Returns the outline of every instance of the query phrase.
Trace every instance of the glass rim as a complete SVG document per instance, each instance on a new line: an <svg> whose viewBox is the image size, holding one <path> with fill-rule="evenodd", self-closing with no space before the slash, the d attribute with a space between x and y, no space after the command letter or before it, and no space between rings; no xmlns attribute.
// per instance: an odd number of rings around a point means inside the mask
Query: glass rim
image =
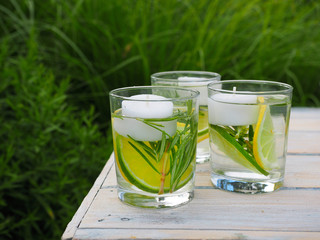
<svg viewBox="0 0 320 240"><path fill-rule="evenodd" d="M153 99L147 100L137 99L133 99L130 97L118 95L117 93L124 91L139 89L163 89L168 90L168 86L129 86L131 87L126 87L118 88L114 89L109 92L109 96L111 96L116 98L120 98L124 100L146 102L144 101L153 102L172 101L178 101L191 99L199 97L200 93L198 90L184 88L182 87L171 87L170 86L169 91L177 90L185 92L190 92L191 94L190 96L184 97L173 97L175 98L170 97L166 97L166 99Z"/></svg>
<svg viewBox="0 0 320 240"><path fill-rule="evenodd" d="M293 87L289 84L280 82L263 80L221 80L223 81L215 82L208 84L208 89L219 92L224 93L228 93L233 94L231 93L244 94L256 94L260 95L267 94L291 93L293 91ZM283 89L276 90L262 91L264 90L248 91L228 90L222 89L221 90L221 85L225 83L227 84L238 83L243 83L259 85L263 84L266 85L282 87ZM220 88L214 88L215 84L216 85Z"/></svg>
<svg viewBox="0 0 320 240"><path fill-rule="evenodd" d="M185 70L180 70L178 71L169 71L153 73L151 76L151 79L161 80L163 81L172 82L176 82L178 81L183 83L184 82L190 82L190 80L180 80L171 78L167 78L161 77L162 75L171 74L192 74L196 75L205 74L212 77L208 78L204 78L206 77L201 78L199 75L199 80L194 80L192 81L199 82L210 82L216 80L220 80L221 76L219 73L206 71L193 71L189 70L183 71ZM197 76L192 76L195 77Z"/></svg>

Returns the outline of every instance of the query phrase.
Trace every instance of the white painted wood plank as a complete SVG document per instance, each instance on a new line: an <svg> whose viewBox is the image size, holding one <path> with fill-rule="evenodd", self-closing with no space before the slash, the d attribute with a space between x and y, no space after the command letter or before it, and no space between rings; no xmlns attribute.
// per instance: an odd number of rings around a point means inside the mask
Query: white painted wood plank
<svg viewBox="0 0 320 240"><path fill-rule="evenodd" d="M288 143L288 153L307 153L309 154L320 153L320 108L293 108L291 114L290 122L289 126Z"/></svg>
<svg viewBox="0 0 320 240"><path fill-rule="evenodd" d="M316 131L320 132L320 118L318 119L306 119L300 118L302 119L294 119L290 120L289 127L289 131L312 131L312 132Z"/></svg>
<svg viewBox="0 0 320 240"><path fill-rule="evenodd" d="M293 187L302 188L310 188L308 189L318 188L320 192L320 155L316 156L294 155L288 155L287 158L285 176L284 183L284 187L288 187L293 188Z"/></svg>
<svg viewBox="0 0 320 240"><path fill-rule="evenodd" d="M231 239L266 240L273 239L282 240L295 239L299 239L320 240L320 232L299 232L267 231L239 231L229 230L225 231L221 230L201 230L201 231L190 229L181 230L159 229L154 229L147 231L140 229L122 229L114 228L112 229L80 229L75 236L75 239L83 240L84 239L94 239L98 240L107 239L187 239Z"/></svg>
<svg viewBox="0 0 320 240"><path fill-rule="evenodd" d="M291 115L289 123L289 131L320 131L320 108L293 108L291 112Z"/></svg>
<svg viewBox="0 0 320 240"><path fill-rule="evenodd" d="M303 154L320 154L320 132L318 131L312 132L314 131L290 131L289 129L288 142L288 153Z"/></svg>
<svg viewBox="0 0 320 240"><path fill-rule="evenodd" d="M115 153L111 154L109 161L114 162L114 163L111 167L111 169L109 173L107 178L105 178L105 180L102 185L101 188L105 187L106 185L109 186L116 186L117 184L116 174L115 167L115 163L114 154Z"/></svg>
<svg viewBox="0 0 320 240"><path fill-rule="evenodd" d="M287 157L285 175L284 187L292 188L296 187L301 188L320 188L320 155L316 156L302 155L288 155ZM198 164L196 168L195 185L201 187L208 186L213 188L210 178L210 163L205 163L203 164ZM108 177L103 183L102 188L114 187L117 185L116 180L115 168L113 165ZM113 158L109 159L113 161Z"/></svg>
<svg viewBox="0 0 320 240"><path fill-rule="evenodd" d="M320 188L320 155L316 156L300 155L288 155L287 157L285 173L284 187L295 188L293 187L302 188ZM204 164L198 164L196 172L196 186L202 186L200 187L208 186L212 186L210 179L210 166L208 162Z"/></svg>
<svg viewBox="0 0 320 240"><path fill-rule="evenodd" d="M291 119L320 119L320 108L310 107L293 107L291 110Z"/></svg>
<svg viewBox="0 0 320 240"><path fill-rule="evenodd" d="M72 239L74 235L77 230L80 223L85 214L92 203L97 193L104 181L104 180L107 176L113 163L113 159L112 158L109 162L110 158L107 163L96 180L93 186L90 190L87 195L82 202L80 206L70 222L68 224L62 236L62 240Z"/></svg>
<svg viewBox="0 0 320 240"><path fill-rule="evenodd" d="M170 229L181 230L185 229L202 230L264 231L273 231L320 232L320 191L300 190L282 190L270 194L250 195L232 193L214 189L196 189L195 194L196 197L188 204L178 208L166 210L158 210L142 209L125 205L117 199L116 189L101 189L95 200L80 224L80 228L96 228L143 229Z"/></svg>

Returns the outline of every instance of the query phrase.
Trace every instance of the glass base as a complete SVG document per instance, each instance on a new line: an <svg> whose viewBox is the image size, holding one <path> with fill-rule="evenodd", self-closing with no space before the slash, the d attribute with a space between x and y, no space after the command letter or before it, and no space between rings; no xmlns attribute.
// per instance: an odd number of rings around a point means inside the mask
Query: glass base
<svg viewBox="0 0 320 240"><path fill-rule="evenodd" d="M183 205L189 202L193 199L194 195L193 191L176 194L151 195L137 194L139 193L129 192L125 191L121 189L118 189L118 198L123 202L130 205L145 208L169 208L178 207Z"/></svg>
<svg viewBox="0 0 320 240"><path fill-rule="evenodd" d="M215 186L220 189L232 192L238 192L240 193L251 194L268 193L273 192L278 189L283 185L283 179L274 180L266 181L247 181L243 178L242 180L238 179L229 178L225 176L213 174L211 174L211 180L214 186Z"/></svg>
<svg viewBox="0 0 320 240"><path fill-rule="evenodd" d="M196 162L198 164L208 162L210 158L209 145L209 139L206 139L197 144Z"/></svg>

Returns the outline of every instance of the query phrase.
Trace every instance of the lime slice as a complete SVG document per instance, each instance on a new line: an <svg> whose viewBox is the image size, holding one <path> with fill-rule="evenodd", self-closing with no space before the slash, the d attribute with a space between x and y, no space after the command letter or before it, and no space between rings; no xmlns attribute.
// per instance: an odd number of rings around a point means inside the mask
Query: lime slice
<svg viewBox="0 0 320 240"><path fill-rule="evenodd" d="M204 106L200 107L199 115L198 128L198 135L197 142L199 143L209 138L208 121L208 112L207 107L202 107ZM184 129L185 125L184 123L178 122L177 124L177 128L180 132L181 131Z"/></svg>
<svg viewBox="0 0 320 240"><path fill-rule="evenodd" d="M120 173L124 179L138 188L144 191L151 193L159 193L160 188L161 184L161 173L163 166L163 162L161 161L157 162L151 158L146 161L136 149L144 153L145 153L141 147L134 145L135 143L128 138L118 135L117 135L116 139L115 154L118 168ZM177 187L176 186L175 190L179 189L185 185L193 176L193 167L190 165L182 176ZM167 161L166 168L166 174L163 189L164 194L170 192L170 180L171 174L169 173L170 165L170 160Z"/></svg>
<svg viewBox="0 0 320 240"><path fill-rule="evenodd" d="M258 101L261 103L259 113L258 120L255 129L253 140L253 153L255 158L257 162L261 167L265 169L270 170L277 167L276 147L275 144L274 128L269 106L264 104L264 97L258 97Z"/></svg>
<svg viewBox="0 0 320 240"><path fill-rule="evenodd" d="M210 139L214 145L218 147L219 150L225 154L231 159L241 165L255 172L260 173L261 173L266 176L269 175L254 159L225 129L219 126L215 125L210 125Z"/></svg>
<svg viewBox="0 0 320 240"><path fill-rule="evenodd" d="M199 114L198 131L198 143L208 138L209 137L208 122L208 113L207 109L202 110L202 108L200 108Z"/></svg>

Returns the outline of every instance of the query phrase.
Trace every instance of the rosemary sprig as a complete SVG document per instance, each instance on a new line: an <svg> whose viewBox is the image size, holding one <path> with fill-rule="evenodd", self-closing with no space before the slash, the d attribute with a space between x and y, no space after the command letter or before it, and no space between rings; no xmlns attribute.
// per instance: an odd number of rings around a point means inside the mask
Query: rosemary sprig
<svg viewBox="0 0 320 240"><path fill-rule="evenodd" d="M139 145L152 159L157 160L156 152L151 148L146 145L143 141L137 141L130 136L128 136L131 140L137 143L137 145Z"/></svg>
<svg viewBox="0 0 320 240"><path fill-rule="evenodd" d="M159 157L158 159L160 159L158 160L162 159L164 153L166 149L167 148L168 148L170 143L167 143L166 138L166 136L163 130L162 134L162 138L160 146Z"/></svg>
<svg viewBox="0 0 320 240"><path fill-rule="evenodd" d="M143 119L137 118L136 120L142 121L144 123L150 126L151 127L152 127L158 130L159 131L163 132L161 133L167 135L168 137L172 137L171 136L160 128L158 127L164 127L164 126L158 123L151 122L145 119Z"/></svg>
<svg viewBox="0 0 320 240"><path fill-rule="evenodd" d="M196 145L192 143L195 142L197 137L196 135L188 135L184 140L182 145L180 148L181 150L184 146L185 151L181 153L180 151L180 155L179 162L177 170L175 174L174 173L175 178L172 178L170 183L171 183L170 189L175 189L180 181L181 178L191 163L192 159L195 157L196 149ZM173 176L173 175L174 174L170 175Z"/></svg>
<svg viewBox="0 0 320 240"><path fill-rule="evenodd" d="M131 141L129 143L132 147L152 168L156 173L160 175L161 180L160 181L159 194L164 193L164 183L168 174L170 174L170 192L175 191L183 175L195 158L196 149L197 127L197 121L184 112L179 112L180 115L177 115L169 120L180 119L185 121L185 127L181 130L177 130L175 135L171 136L159 127L163 127L159 122L154 122L149 119L145 119L135 118L162 133L162 138L160 141L145 143L141 141L138 141L129 136ZM163 169L159 170L155 167L155 163L159 163L161 160ZM188 113L191 115L193 110L188 107ZM170 165L168 171L166 171L168 163ZM168 119L161 119L162 122Z"/></svg>
<svg viewBox="0 0 320 240"><path fill-rule="evenodd" d="M149 160L135 145L130 142L129 143L143 158L153 169L154 170L158 173L160 174L160 173Z"/></svg>

